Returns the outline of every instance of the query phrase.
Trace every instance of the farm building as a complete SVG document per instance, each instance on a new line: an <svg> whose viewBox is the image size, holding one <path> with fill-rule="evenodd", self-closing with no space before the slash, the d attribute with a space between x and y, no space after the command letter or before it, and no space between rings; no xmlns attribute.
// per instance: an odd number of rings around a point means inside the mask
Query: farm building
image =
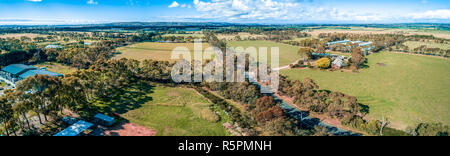
<svg viewBox="0 0 450 156"><path fill-rule="evenodd" d="M313 51L312 56L315 58L327 57L331 55L327 53L314 53Z"/></svg>
<svg viewBox="0 0 450 156"><path fill-rule="evenodd" d="M345 66L347 66L347 64L345 62L345 58L344 56L340 56L336 58L332 63L332 68L335 69L339 69Z"/></svg>
<svg viewBox="0 0 450 156"><path fill-rule="evenodd" d="M14 84L19 81L22 80L26 79L28 77L36 75L44 75L62 77L63 75L61 74L48 71L44 68L39 69L32 66L21 64L12 64L5 67L0 70L0 77L9 81Z"/></svg>
<svg viewBox="0 0 450 156"><path fill-rule="evenodd" d="M81 134L84 131L94 126L94 124L84 121L78 121L78 122L69 127L55 135L53 136L77 136Z"/></svg>
<svg viewBox="0 0 450 156"><path fill-rule="evenodd" d="M336 41L327 43L327 45L330 45L339 44L337 43L342 44L347 44L345 43L350 42L350 40L344 40L340 41Z"/></svg>

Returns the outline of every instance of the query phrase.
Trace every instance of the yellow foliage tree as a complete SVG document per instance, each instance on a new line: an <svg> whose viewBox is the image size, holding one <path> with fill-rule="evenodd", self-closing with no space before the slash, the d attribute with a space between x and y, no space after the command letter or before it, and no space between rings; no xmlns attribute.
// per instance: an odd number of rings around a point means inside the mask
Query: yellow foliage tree
<svg viewBox="0 0 450 156"><path fill-rule="evenodd" d="M316 66L323 69L326 69L330 67L331 61L329 58L323 58L319 59L316 63Z"/></svg>

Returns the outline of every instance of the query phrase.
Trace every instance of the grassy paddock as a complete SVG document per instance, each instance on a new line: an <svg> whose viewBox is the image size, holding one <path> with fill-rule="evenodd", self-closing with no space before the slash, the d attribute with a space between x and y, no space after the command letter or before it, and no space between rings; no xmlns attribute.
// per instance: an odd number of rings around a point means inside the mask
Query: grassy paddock
<svg viewBox="0 0 450 156"><path fill-rule="evenodd" d="M185 88L178 88L162 86L155 84L140 83L126 89L122 93L107 101L99 101L94 104L100 111L109 112L116 112L122 114L122 117L134 123L156 130L158 136L223 136L228 135L222 124L223 120L217 120L220 118L211 109L211 103L193 90Z"/></svg>
<svg viewBox="0 0 450 156"><path fill-rule="evenodd" d="M194 54L194 43L167 43L145 42L141 42L143 43L139 43L123 47L118 48L118 50L121 54L116 55L114 58L117 59L126 58L140 60L150 59L164 61L177 61L171 59L171 55L173 50L177 47L185 47L189 49L191 53L191 57L193 58L194 57L193 52ZM202 49L204 50L209 47L210 47L208 43L203 43L202 45Z"/></svg>
<svg viewBox="0 0 450 156"><path fill-rule="evenodd" d="M268 49L268 53L269 57L268 61L269 65L271 60L270 57L270 51L271 47L279 47L279 65L281 66L285 66L293 63L301 58L297 53L299 49L299 47L285 44L268 41L230 41L229 43L228 41L228 46L233 48L240 47L246 48L250 47L254 47L259 51L260 46L261 47L267 47Z"/></svg>
<svg viewBox="0 0 450 156"><path fill-rule="evenodd" d="M384 116L389 118L392 122L391 126L398 129L404 129L408 126L414 126L421 122L440 122L450 126L450 117L448 104L450 103L450 60L444 59L383 52L368 56L368 64L369 68L360 70L360 73L338 72L334 72L304 69L294 69L281 71L281 74L288 76L288 78L302 80L308 76L317 82L321 88L336 91L340 91L350 95L357 96L360 103L370 106L370 111L367 117L370 119L380 119ZM376 63L383 63L387 66L380 66Z"/></svg>

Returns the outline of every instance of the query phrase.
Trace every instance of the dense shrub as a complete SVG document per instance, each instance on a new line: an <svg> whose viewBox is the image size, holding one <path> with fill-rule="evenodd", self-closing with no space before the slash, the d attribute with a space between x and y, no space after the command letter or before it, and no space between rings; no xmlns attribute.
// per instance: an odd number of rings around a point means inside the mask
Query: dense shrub
<svg viewBox="0 0 450 156"><path fill-rule="evenodd" d="M318 68L327 69L329 68L331 64L331 60L328 58L323 58L319 59L316 63L316 65Z"/></svg>
<svg viewBox="0 0 450 156"><path fill-rule="evenodd" d="M448 136L449 132L449 127L446 125L441 124L443 123L421 123L414 129L410 130L410 133L412 133L412 135L421 136Z"/></svg>

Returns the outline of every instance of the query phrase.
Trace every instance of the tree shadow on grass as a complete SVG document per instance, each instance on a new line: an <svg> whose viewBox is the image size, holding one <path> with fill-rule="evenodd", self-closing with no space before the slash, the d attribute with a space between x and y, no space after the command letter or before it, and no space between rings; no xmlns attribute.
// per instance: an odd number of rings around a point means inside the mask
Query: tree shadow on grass
<svg viewBox="0 0 450 156"><path fill-rule="evenodd" d="M363 64L360 65L360 69L367 69L371 67L368 65L369 59L368 61L367 57Z"/></svg>
<svg viewBox="0 0 450 156"><path fill-rule="evenodd" d="M359 103L360 108L360 112L364 114L369 114L370 112L370 107L367 105L366 105Z"/></svg>

